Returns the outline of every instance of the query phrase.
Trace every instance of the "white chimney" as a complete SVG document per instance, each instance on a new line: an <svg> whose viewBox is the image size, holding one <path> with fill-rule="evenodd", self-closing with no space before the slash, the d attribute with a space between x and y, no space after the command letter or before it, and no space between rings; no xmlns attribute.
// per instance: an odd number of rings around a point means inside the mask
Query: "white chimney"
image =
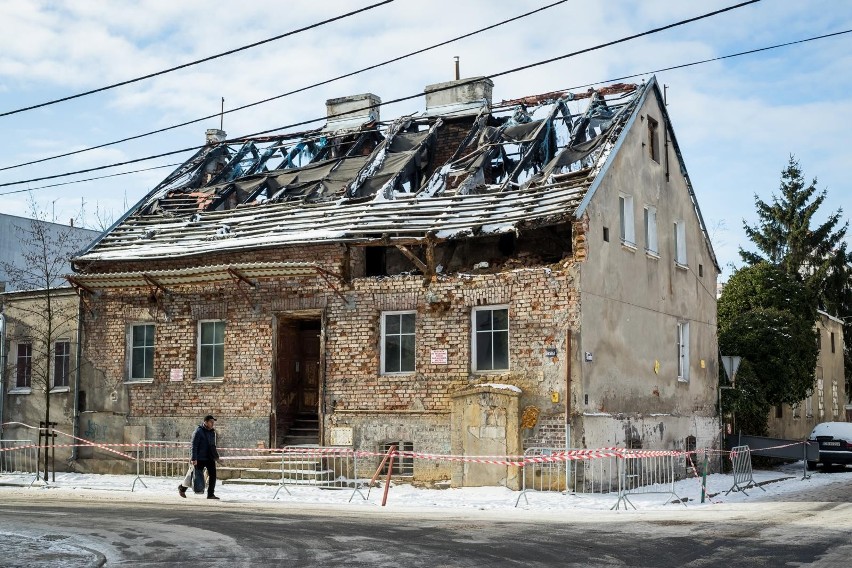
<svg viewBox="0 0 852 568"><path fill-rule="evenodd" d="M206 129L206 144L209 145L217 144L226 140L227 136L225 131L220 129Z"/></svg>
<svg viewBox="0 0 852 568"><path fill-rule="evenodd" d="M355 128L363 124L380 120L380 110L381 98L371 93L362 94L330 99L326 100L327 114L327 123L323 130L337 130Z"/></svg>
<svg viewBox="0 0 852 568"><path fill-rule="evenodd" d="M493 83L488 77L475 77L430 85L426 86L424 90L426 101L426 114L431 115L460 114L470 114L478 111L481 107L491 105L492 97Z"/></svg>

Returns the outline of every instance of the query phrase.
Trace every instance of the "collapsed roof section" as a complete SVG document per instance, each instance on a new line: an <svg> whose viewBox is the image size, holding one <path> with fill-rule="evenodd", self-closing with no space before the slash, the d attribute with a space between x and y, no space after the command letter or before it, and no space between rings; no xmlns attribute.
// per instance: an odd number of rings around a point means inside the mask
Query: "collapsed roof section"
<svg viewBox="0 0 852 568"><path fill-rule="evenodd" d="M411 242L427 238L449 239L481 234L515 232L531 227L564 222L574 212L647 86L621 84L577 94L560 92L491 104L491 80L479 78L434 85L426 89L427 108L425 113L381 121L378 96L368 94L327 101L328 123L320 129L271 137L225 140L223 131L208 130L208 143L158 185L76 261L140 259L198 255L215 250L258 248L319 241L368 242L378 239Z"/></svg>

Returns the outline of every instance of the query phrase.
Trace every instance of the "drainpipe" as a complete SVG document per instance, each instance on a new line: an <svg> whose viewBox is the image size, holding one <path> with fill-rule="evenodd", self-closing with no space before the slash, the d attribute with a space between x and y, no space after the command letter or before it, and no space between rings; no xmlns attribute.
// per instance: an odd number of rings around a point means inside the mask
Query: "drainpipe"
<svg viewBox="0 0 852 568"><path fill-rule="evenodd" d="M0 306L0 440L3 440L3 421L5 402L5 367L6 355L5 351L6 337L6 319L4 311L5 303Z"/></svg>
<svg viewBox="0 0 852 568"><path fill-rule="evenodd" d="M79 423L80 381L82 350L82 333L83 305L80 296L78 295L77 333L76 336L76 368L74 384L74 404L73 413L72 432L75 439L79 436ZM71 461L76 461L78 456L78 447L76 443L71 447Z"/></svg>

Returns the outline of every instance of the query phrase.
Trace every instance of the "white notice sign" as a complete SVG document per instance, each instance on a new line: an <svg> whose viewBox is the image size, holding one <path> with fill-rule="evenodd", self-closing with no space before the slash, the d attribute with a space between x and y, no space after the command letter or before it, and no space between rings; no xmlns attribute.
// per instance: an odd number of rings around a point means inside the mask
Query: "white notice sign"
<svg viewBox="0 0 852 568"><path fill-rule="evenodd" d="M170 382L179 382L183 381L183 368L174 368L170 370Z"/></svg>
<svg viewBox="0 0 852 568"><path fill-rule="evenodd" d="M432 349L430 353L430 360L431 364L440 365L446 365L448 362L447 349Z"/></svg>

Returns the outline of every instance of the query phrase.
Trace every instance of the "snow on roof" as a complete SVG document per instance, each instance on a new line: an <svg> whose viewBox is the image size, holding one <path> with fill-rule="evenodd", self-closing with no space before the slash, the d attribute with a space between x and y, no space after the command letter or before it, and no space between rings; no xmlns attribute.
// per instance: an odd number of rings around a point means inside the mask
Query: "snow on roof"
<svg viewBox="0 0 852 568"><path fill-rule="evenodd" d="M321 130L209 144L180 166L74 261L151 259L319 242L415 241L428 238L447 239L512 232L520 229L565 222L579 206L646 86L620 84L587 93L552 93L490 105L448 105L449 114L430 107L429 113L379 123L372 117L356 124L334 121L335 131ZM461 107L477 109L475 114L457 113Z"/></svg>

